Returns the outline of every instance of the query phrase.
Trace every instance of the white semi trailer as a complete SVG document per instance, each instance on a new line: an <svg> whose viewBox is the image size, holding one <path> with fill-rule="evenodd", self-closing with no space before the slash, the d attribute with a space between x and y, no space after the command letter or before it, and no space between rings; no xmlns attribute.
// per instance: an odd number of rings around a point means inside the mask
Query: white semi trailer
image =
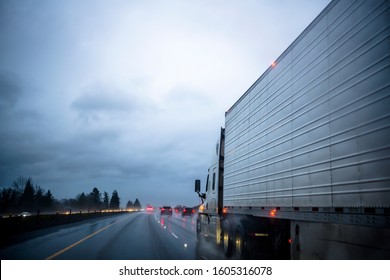
<svg viewBox="0 0 390 280"><path fill-rule="evenodd" d="M195 190L203 200L197 219L197 232L200 243L207 239L221 247L227 256L234 255L239 258L300 259L390 259L390 8L390 1L353 1L342 0L331 2L320 14L225 114L225 126L214 149L214 159L209 169L204 194L200 189L200 180L195 181Z"/></svg>

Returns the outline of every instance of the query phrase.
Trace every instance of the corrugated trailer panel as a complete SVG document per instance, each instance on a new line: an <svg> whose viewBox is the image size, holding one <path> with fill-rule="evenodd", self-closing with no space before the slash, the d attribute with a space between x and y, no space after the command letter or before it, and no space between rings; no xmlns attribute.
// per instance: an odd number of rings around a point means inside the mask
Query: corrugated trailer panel
<svg viewBox="0 0 390 280"><path fill-rule="evenodd" d="M333 1L278 59L275 66L268 69L226 114L225 139L224 202L226 206L332 207L390 207L390 29L389 24L390 18L389 1Z"/></svg>

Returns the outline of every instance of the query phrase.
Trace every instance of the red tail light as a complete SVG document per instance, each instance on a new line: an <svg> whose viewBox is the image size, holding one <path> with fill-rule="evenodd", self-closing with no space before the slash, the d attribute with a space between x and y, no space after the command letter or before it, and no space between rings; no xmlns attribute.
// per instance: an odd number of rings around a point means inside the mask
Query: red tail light
<svg viewBox="0 0 390 280"><path fill-rule="evenodd" d="M277 216L276 215L277 211L276 209L272 209L270 212L270 216L273 217Z"/></svg>

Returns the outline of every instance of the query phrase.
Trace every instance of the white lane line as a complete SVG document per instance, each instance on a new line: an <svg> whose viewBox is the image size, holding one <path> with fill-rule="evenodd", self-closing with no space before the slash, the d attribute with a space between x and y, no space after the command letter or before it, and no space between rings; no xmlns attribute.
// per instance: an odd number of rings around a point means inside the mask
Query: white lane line
<svg viewBox="0 0 390 280"><path fill-rule="evenodd" d="M179 238L175 233L171 232L171 233L175 238L179 239Z"/></svg>

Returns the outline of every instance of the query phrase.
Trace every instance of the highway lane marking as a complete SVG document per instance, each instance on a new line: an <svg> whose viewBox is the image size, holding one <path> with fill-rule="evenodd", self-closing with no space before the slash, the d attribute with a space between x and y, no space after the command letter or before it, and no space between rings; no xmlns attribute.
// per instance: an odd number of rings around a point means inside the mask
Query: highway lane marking
<svg viewBox="0 0 390 280"><path fill-rule="evenodd" d="M97 234L120 222L123 220L124 219L122 219L107 226L93 233L78 241L63 249L46 258L46 260L50 260L62 254L67 251L83 242Z"/></svg>
<svg viewBox="0 0 390 280"><path fill-rule="evenodd" d="M178 235L174 234L176 233L170 229L168 229L169 233L174 237L179 240L181 239ZM156 214L155 213L154 217L157 223L159 223L159 225L162 225L160 220L158 219ZM183 247L186 248L188 247L188 243L183 243ZM164 224L163 228L165 229L167 228ZM203 255L202 257L207 260L207 257L206 259ZM182 220L185 221L185 219Z"/></svg>

